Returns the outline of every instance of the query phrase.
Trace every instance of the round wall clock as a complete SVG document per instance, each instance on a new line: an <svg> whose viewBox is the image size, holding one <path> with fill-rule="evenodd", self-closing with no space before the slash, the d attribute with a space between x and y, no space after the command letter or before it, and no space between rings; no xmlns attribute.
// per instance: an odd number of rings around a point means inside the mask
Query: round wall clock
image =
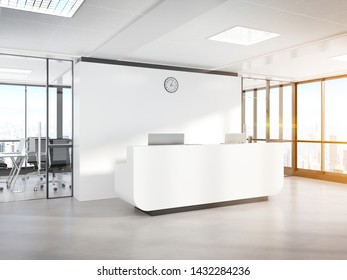
<svg viewBox="0 0 347 280"><path fill-rule="evenodd" d="M177 91L179 85L177 80L173 77L169 77L165 79L164 86L165 90L170 93L173 93Z"/></svg>

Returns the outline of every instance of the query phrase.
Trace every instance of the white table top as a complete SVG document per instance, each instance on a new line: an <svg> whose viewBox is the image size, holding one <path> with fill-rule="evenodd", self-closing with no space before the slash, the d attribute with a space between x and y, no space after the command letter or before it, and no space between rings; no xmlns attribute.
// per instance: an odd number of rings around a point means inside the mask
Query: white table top
<svg viewBox="0 0 347 280"><path fill-rule="evenodd" d="M13 152L9 153L0 153L0 157L12 157L19 156L23 156L21 153L17 152Z"/></svg>

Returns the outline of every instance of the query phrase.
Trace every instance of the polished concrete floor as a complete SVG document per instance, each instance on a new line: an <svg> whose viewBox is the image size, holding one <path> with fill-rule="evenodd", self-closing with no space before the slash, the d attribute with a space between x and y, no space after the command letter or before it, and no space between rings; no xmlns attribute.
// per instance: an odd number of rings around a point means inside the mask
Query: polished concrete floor
<svg viewBox="0 0 347 280"><path fill-rule="evenodd" d="M87 202L79 202L71 198L18 202L0 203L0 259L214 259L347 259L347 185L294 177L286 177L283 191L266 202L239 205L150 217L136 210L118 199L103 200Z"/></svg>

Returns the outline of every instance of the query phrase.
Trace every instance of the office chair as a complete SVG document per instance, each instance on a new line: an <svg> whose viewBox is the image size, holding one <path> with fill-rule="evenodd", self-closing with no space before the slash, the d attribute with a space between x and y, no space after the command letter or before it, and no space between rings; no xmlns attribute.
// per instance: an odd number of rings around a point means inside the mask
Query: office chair
<svg viewBox="0 0 347 280"><path fill-rule="evenodd" d="M70 156L69 147L64 145L67 145L71 143L71 139L50 139L49 142L52 145L63 145L62 147L54 147L54 146L49 149L48 158L48 171L53 173L52 174L52 180L49 181L49 183L52 183L54 188L52 190L57 191L56 183L59 182L64 189L67 183L63 180L57 180L56 175L57 172L60 173L70 169ZM70 187L71 189L71 184Z"/></svg>
<svg viewBox="0 0 347 280"><path fill-rule="evenodd" d="M46 138L41 138L41 166L37 166L39 165L39 157L38 152L39 146L38 148L39 141L38 137L29 137L27 141L27 163L35 166L34 167L34 168L39 170L44 169L46 160Z"/></svg>
<svg viewBox="0 0 347 280"><path fill-rule="evenodd" d="M7 169L7 164L2 160L0 160L0 168L3 169Z"/></svg>

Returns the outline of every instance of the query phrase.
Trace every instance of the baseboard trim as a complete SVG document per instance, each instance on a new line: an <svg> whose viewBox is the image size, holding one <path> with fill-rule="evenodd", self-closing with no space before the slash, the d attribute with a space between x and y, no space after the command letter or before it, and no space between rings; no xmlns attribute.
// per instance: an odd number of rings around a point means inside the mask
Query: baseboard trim
<svg viewBox="0 0 347 280"><path fill-rule="evenodd" d="M268 201L268 196L262 196L264 197L260 197L244 199L235 200L222 202L212 203L198 205L179 207L175 208L163 209L151 211L145 211L139 208L136 207L134 208L142 212L151 216L170 214L182 212L192 211L206 209L220 207L236 205L242 204L253 203L257 202Z"/></svg>

